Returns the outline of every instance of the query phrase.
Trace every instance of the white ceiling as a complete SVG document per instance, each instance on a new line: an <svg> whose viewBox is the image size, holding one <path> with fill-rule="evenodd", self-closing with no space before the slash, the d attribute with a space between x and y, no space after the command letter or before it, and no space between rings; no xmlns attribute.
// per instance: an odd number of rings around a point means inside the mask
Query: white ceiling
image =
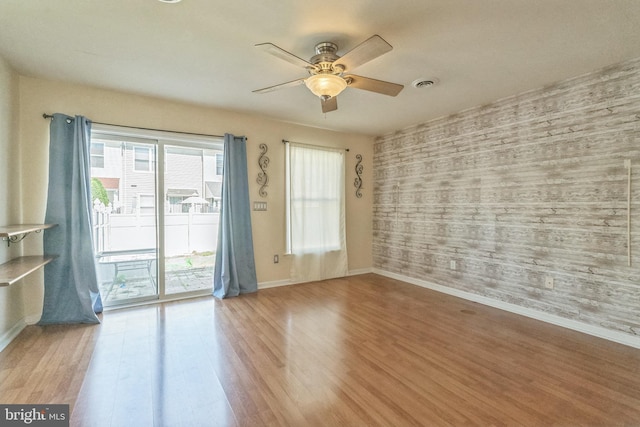
<svg viewBox="0 0 640 427"><path fill-rule="evenodd" d="M307 125L370 135L380 135L588 72L632 58L640 58L640 0L327 0L310 2L299 0L183 0L175 5L152 0L0 0L0 54L22 75L66 81L256 114ZM307 71L258 50L254 44L270 42L307 60L312 56L315 43L328 40L338 44L340 56L375 33L393 45L394 50L354 70L356 74L406 85L397 98L349 88L338 97L339 110L322 115L319 101L304 85L264 94L252 94L252 90L304 77ZM410 84L419 78L438 79L436 87L415 89Z"/></svg>

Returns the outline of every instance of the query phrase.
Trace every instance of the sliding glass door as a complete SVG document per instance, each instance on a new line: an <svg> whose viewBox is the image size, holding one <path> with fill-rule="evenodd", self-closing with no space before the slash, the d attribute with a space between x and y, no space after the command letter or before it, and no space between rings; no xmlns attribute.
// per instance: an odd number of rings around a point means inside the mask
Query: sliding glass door
<svg viewBox="0 0 640 427"><path fill-rule="evenodd" d="M93 215L94 223L93 234L100 289L105 306L136 303L151 300L211 293L213 265L215 257L221 183L222 147L221 141L163 133L147 135L140 131L106 127L92 131L91 155Z"/></svg>
<svg viewBox="0 0 640 427"><path fill-rule="evenodd" d="M170 145L164 145L164 184L165 188L164 243L164 273L166 294L190 293L211 289L217 238L222 176L221 166L222 152L218 150Z"/></svg>

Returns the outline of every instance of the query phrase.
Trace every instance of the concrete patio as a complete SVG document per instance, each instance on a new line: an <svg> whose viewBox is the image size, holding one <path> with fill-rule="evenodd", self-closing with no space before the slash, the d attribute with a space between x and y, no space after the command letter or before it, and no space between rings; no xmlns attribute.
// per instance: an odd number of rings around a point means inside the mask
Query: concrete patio
<svg viewBox="0 0 640 427"><path fill-rule="evenodd" d="M142 263L126 269L123 273L117 273L118 262L113 262L108 266L101 266L99 274L99 286L104 306L115 305L130 300L157 295L156 260L151 260L148 266ZM210 289L213 285L213 270L215 254L207 253L165 258L165 294L175 294ZM131 264L131 260L125 262Z"/></svg>

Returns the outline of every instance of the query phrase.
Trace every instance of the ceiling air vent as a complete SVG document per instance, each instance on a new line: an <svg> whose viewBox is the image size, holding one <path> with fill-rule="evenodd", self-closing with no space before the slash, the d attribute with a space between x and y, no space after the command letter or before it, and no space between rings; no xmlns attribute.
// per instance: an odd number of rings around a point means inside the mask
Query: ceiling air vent
<svg viewBox="0 0 640 427"><path fill-rule="evenodd" d="M412 82L412 86L416 88L424 88L429 87L435 85L436 81L433 79L418 79Z"/></svg>

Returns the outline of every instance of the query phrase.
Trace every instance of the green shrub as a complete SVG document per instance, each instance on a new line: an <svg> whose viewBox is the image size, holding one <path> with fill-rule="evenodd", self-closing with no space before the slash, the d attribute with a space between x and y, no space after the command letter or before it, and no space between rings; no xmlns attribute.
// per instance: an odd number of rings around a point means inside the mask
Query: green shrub
<svg viewBox="0 0 640 427"><path fill-rule="evenodd" d="M110 203L108 197L107 192L100 180L96 178L91 178L91 197L93 203L97 198L101 202L106 206Z"/></svg>

